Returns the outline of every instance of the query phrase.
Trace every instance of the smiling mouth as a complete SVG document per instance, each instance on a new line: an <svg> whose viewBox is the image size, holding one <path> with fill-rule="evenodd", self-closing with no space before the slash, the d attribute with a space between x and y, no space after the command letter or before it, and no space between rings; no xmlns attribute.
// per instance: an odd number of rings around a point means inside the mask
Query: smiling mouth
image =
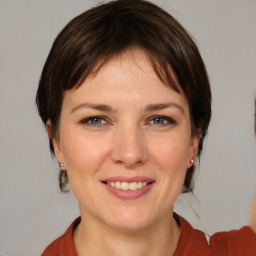
<svg viewBox="0 0 256 256"><path fill-rule="evenodd" d="M142 188L147 186L153 183L154 182L147 182L143 181L135 182L126 182L116 181L112 181L110 182L104 182L102 183L106 184L111 187L121 190L135 190L142 189Z"/></svg>

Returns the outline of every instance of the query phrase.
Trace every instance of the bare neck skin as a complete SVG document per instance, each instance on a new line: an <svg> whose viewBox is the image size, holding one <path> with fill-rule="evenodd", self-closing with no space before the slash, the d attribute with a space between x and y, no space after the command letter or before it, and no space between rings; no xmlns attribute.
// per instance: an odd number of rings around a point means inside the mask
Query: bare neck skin
<svg viewBox="0 0 256 256"><path fill-rule="evenodd" d="M91 221L85 221L92 218L92 216L87 216L82 218L81 222L75 230L73 234L73 238L74 246L78 256L120 256L118 255L127 256L153 256L157 255L166 256L170 256L174 254L180 238L180 228L171 213L164 217L156 223L152 224L153 225L142 230L118 230L101 223L97 220Z"/></svg>

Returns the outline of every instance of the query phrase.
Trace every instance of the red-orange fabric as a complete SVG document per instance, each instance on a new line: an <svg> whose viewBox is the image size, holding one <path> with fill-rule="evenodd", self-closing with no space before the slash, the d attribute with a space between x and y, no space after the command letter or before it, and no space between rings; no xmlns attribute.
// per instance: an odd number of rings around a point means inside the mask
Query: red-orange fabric
<svg viewBox="0 0 256 256"><path fill-rule="evenodd" d="M246 226L239 230L235 230L227 232L219 232L214 234L210 239L209 244L208 243L205 236L203 232L192 228L192 227L186 220L181 217L177 217L179 222L181 230L181 235L179 243L174 256L243 256L256 256L256 235L250 228ZM41 256L78 256L74 248L73 241L72 237L73 231L80 221L80 217L73 222L64 234L49 245L45 250Z"/></svg>

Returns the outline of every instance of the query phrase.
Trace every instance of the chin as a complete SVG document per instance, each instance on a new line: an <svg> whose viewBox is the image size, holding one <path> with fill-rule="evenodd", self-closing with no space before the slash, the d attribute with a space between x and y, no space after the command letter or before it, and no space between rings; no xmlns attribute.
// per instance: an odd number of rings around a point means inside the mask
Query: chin
<svg viewBox="0 0 256 256"><path fill-rule="evenodd" d="M152 216L149 218L146 217L150 215L141 213L135 212L137 213L131 212L127 213L120 213L120 212L113 215L111 216L113 217L106 219L109 221L105 222L111 227L118 230L129 231L133 231L142 230L148 227L153 224L153 220Z"/></svg>
<svg viewBox="0 0 256 256"><path fill-rule="evenodd" d="M140 222L137 220L126 220L118 222L117 221L110 223L109 222L109 226L113 228L114 229L124 231L135 231L142 230L148 227L149 225L149 223L145 222L144 221Z"/></svg>

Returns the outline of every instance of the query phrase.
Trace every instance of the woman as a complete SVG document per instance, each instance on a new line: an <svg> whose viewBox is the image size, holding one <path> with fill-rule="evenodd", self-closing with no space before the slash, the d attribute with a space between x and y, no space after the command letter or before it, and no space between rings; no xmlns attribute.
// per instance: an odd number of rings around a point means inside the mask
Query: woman
<svg viewBox="0 0 256 256"><path fill-rule="evenodd" d="M175 19L163 10L149 2L137 0L121 0L110 2L88 10L72 20L61 32L55 40L44 67L37 94L37 102L39 113L45 125L50 141L50 147L59 162L60 174L59 180L61 190L65 191L68 182L79 203L81 217L75 220L64 235L59 238L46 248L43 255L191 255L254 255L256 251L256 236L248 226L238 231L215 234L208 243L203 233L192 228L189 223L173 212L173 205L180 192L191 192L193 188L192 180L196 161L200 156L211 115L211 94L207 73L199 52L191 37Z"/></svg>

